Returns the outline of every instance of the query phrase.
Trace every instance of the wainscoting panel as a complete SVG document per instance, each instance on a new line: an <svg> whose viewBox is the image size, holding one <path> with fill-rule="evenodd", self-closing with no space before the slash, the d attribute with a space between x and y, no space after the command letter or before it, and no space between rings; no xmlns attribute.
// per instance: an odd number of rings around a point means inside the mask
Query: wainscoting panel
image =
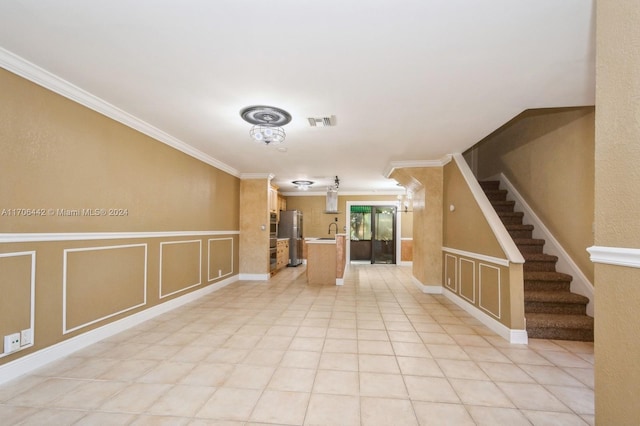
<svg viewBox="0 0 640 426"><path fill-rule="evenodd" d="M233 274L233 266L234 262L233 253L233 238L216 238L208 240L208 280L209 282L229 276Z"/></svg>
<svg viewBox="0 0 640 426"><path fill-rule="evenodd" d="M147 267L147 244L131 244L133 245L110 246L69 249L64 249L63 264L63 335L97 322L142 306L146 305Z"/></svg>
<svg viewBox="0 0 640 426"><path fill-rule="evenodd" d="M459 271L460 283L460 296L462 297L474 305L476 298L476 285L475 262L471 260L460 258L459 266L460 272Z"/></svg>
<svg viewBox="0 0 640 426"><path fill-rule="evenodd" d="M479 307L498 319L501 319L501 274L499 268L486 264L480 263L479 268Z"/></svg>
<svg viewBox="0 0 640 426"><path fill-rule="evenodd" d="M455 293L457 293L457 257L449 254L445 254L445 287L446 287Z"/></svg>
<svg viewBox="0 0 640 426"><path fill-rule="evenodd" d="M187 241L178 241L164 242L160 243L160 266L159 295L160 299L167 297L197 286L201 285L202 269L202 240L191 240Z"/></svg>

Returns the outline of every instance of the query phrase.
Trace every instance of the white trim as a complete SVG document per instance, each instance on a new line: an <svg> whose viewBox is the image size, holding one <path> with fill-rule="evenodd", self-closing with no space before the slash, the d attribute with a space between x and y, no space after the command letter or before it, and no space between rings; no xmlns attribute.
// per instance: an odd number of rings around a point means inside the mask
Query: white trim
<svg viewBox="0 0 640 426"><path fill-rule="evenodd" d="M270 274L254 274L240 273L239 276L239 280L244 281L268 281L270 277Z"/></svg>
<svg viewBox="0 0 640 426"><path fill-rule="evenodd" d="M336 285L339 286L343 286L344 284L344 278L336 278Z"/></svg>
<svg viewBox="0 0 640 426"><path fill-rule="evenodd" d="M163 238L193 236L222 235L239 235L240 231L167 231L163 232L98 232L76 233L0 233L0 243L46 242L57 241L76 241L97 240L120 239L155 238Z"/></svg>
<svg viewBox="0 0 640 426"><path fill-rule="evenodd" d="M411 266L413 265L413 261L399 261L401 262L397 263L398 265L403 266Z"/></svg>
<svg viewBox="0 0 640 426"><path fill-rule="evenodd" d="M238 280L237 275L227 279L173 299L113 322L45 348L0 366L0 385L11 380L73 353L90 345L112 336L177 308L205 296Z"/></svg>
<svg viewBox="0 0 640 426"><path fill-rule="evenodd" d="M497 240L509 262L519 264L523 264L525 260L493 207L461 154L457 153L452 156L483 214L487 222L491 228Z"/></svg>
<svg viewBox="0 0 640 426"><path fill-rule="evenodd" d="M260 179L265 179L270 180L272 179L276 176L270 173L243 173L239 176L241 180Z"/></svg>
<svg viewBox="0 0 640 426"><path fill-rule="evenodd" d="M476 293L476 267L475 269L476 261L462 258L459 258L458 267L459 284L457 294L469 302L475 305ZM469 299L466 295L463 294L462 289L462 261L466 262L471 263L472 267L472 283L473 299Z"/></svg>
<svg viewBox="0 0 640 426"><path fill-rule="evenodd" d="M586 249L590 254L590 260L595 263L599 263L620 266L635 268L640 268L640 249L615 247L593 246Z"/></svg>
<svg viewBox="0 0 640 426"><path fill-rule="evenodd" d="M63 249L63 256L62 309L62 334L64 335L112 317L146 305L147 303L147 270L148 248L147 244L134 244L130 245L103 246L69 249ZM144 271L143 290L143 302L112 313L77 326L67 329L67 279L68 259L67 254L70 252L93 251L129 248L133 247L144 247L144 262L143 267Z"/></svg>
<svg viewBox="0 0 640 426"><path fill-rule="evenodd" d="M26 345L21 345L17 350L8 353L0 352L0 358L34 346L35 342L35 287L36 279L35 281L36 267L36 251L25 251L23 252L18 252L0 253L0 258L10 257L27 256L31 256L30 277L30 323L29 328L31 331L31 342Z"/></svg>
<svg viewBox="0 0 640 426"><path fill-rule="evenodd" d="M442 247L442 251L445 252L455 254L461 256L469 257L474 259L484 261L495 264L508 267L510 264L508 260L480 254L452 248L446 247Z"/></svg>
<svg viewBox="0 0 640 426"><path fill-rule="evenodd" d="M425 285L421 283L418 279L413 276L412 277L412 281L417 288L421 291L426 294L442 294L443 292L443 287L439 285Z"/></svg>
<svg viewBox="0 0 640 426"><path fill-rule="evenodd" d="M528 335L526 330L515 329L511 329L498 321L490 317L472 305L463 300L454 293L450 291L445 291L444 296L471 315L497 334L512 344L528 344Z"/></svg>
<svg viewBox="0 0 640 426"><path fill-rule="evenodd" d="M159 275L159 299L162 299L198 286L202 284L202 240L188 240L186 241L179 241L161 242L160 245ZM163 294L162 289L162 278L163 256L163 246L171 244L186 244L188 243L197 243L199 247L198 258L199 263L198 274L198 282L179 289L170 293Z"/></svg>
<svg viewBox="0 0 640 426"><path fill-rule="evenodd" d="M5 69L90 109L117 121L154 139L218 169L237 177L239 176L238 170L210 156L179 139L130 114L98 97L47 71L9 51L0 47L0 66Z"/></svg>
<svg viewBox="0 0 640 426"><path fill-rule="evenodd" d="M382 174L388 179L395 169L412 168L421 168L442 167L447 164L451 161L451 155L444 155L441 159L437 160L418 160L396 161L391 161L384 169Z"/></svg>
<svg viewBox="0 0 640 426"><path fill-rule="evenodd" d="M207 279L209 283L213 281L233 274L234 257L233 242L233 238L213 238L207 240ZM225 240L231 240L231 263L230 272L226 274L220 275L216 277L211 278L211 241L223 241Z"/></svg>
<svg viewBox="0 0 640 426"><path fill-rule="evenodd" d="M446 287L452 291L457 293L458 289L457 290L458 278L458 267L457 269L458 261L458 257L447 253L445 253L445 264L444 262L445 275L444 277L446 281L444 285ZM449 277L449 271L448 258L452 258L454 261L454 266L453 270L454 274L454 280L453 287L450 286L448 281Z"/></svg>
<svg viewBox="0 0 640 426"><path fill-rule="evenodd" d="M339 197L346 196L391 196L396 197L399 195L405 194L405 190L379 190L357 191L344 191L340 190L338 195ZM285 192L279 192L283 195L286 196L307 197L311 196L320 197L326 197L326 192L312 191L302 191L298 192L292 191L287 191Z"/></svg>
<svg viewBox="0 0 640 426"><path fill-rule="evenodd" d="M515 201L515 209L524 213L523 222L534 225L533 237L545 240L544 251L549 254L557 256L559 261L556 264L557 271L566 273L572 275L573 279L570 286L570 290L575 293L588 297L587 314L594 317L594 286L561 245L509 180L502 172L498 176L489 179L498 180L508 190L508 194L507 198Z"/></svg>

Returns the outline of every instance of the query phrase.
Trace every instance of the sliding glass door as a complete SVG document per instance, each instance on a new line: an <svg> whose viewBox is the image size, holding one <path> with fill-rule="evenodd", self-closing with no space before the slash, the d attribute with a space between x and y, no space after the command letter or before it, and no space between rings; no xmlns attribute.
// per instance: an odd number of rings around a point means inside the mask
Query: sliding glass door
<svg viewBox="0 0 640 426"><path fill-rule="evenodd" d="M350 217L350 261L366 261L372 263L395 263L395 242L396 236L395 234L396 206L351 206Z"/></svg>

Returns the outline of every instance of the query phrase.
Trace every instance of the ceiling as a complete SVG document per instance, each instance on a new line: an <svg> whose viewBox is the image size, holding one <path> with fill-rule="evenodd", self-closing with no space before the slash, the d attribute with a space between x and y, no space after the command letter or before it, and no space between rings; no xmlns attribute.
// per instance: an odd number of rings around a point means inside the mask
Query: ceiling
<svg viewBox="0 0 640 426"><path fill-rule="evenodd" d="M240 177L271 173L283 192L293 192L292 179L309 179L316 182L312 189L322 192L339 175L341 192L379 194L399 191L394 181L384 176L391 166L441 160L448 153L462 152L527 108L593 105L595 101L595 0L370 0L366 1L328 0L317 2L298 0L64 0L8 0L0 2L0 66L39 81L88 105ZM263 146L249 139L250 125L239 117L242 108L253 105L272 105L288 111L294 119L285 126L287 137L283 145ZM311 128L306 118L336 115L335 127Z"/></svg>

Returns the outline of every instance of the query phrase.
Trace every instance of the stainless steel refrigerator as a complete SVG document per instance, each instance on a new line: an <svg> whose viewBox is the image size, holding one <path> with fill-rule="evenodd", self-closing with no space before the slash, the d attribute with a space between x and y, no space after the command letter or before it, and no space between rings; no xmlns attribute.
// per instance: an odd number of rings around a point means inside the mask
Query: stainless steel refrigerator
<svg viewBox="0 0 640 426"><path fill-rule="evenodd" d="M297 210L280 211L280 221L278 225L278 238L289 238L289 261L288 266L299 266L302 262L302 249L303 227L303 216L301 211Z"/></svg>

